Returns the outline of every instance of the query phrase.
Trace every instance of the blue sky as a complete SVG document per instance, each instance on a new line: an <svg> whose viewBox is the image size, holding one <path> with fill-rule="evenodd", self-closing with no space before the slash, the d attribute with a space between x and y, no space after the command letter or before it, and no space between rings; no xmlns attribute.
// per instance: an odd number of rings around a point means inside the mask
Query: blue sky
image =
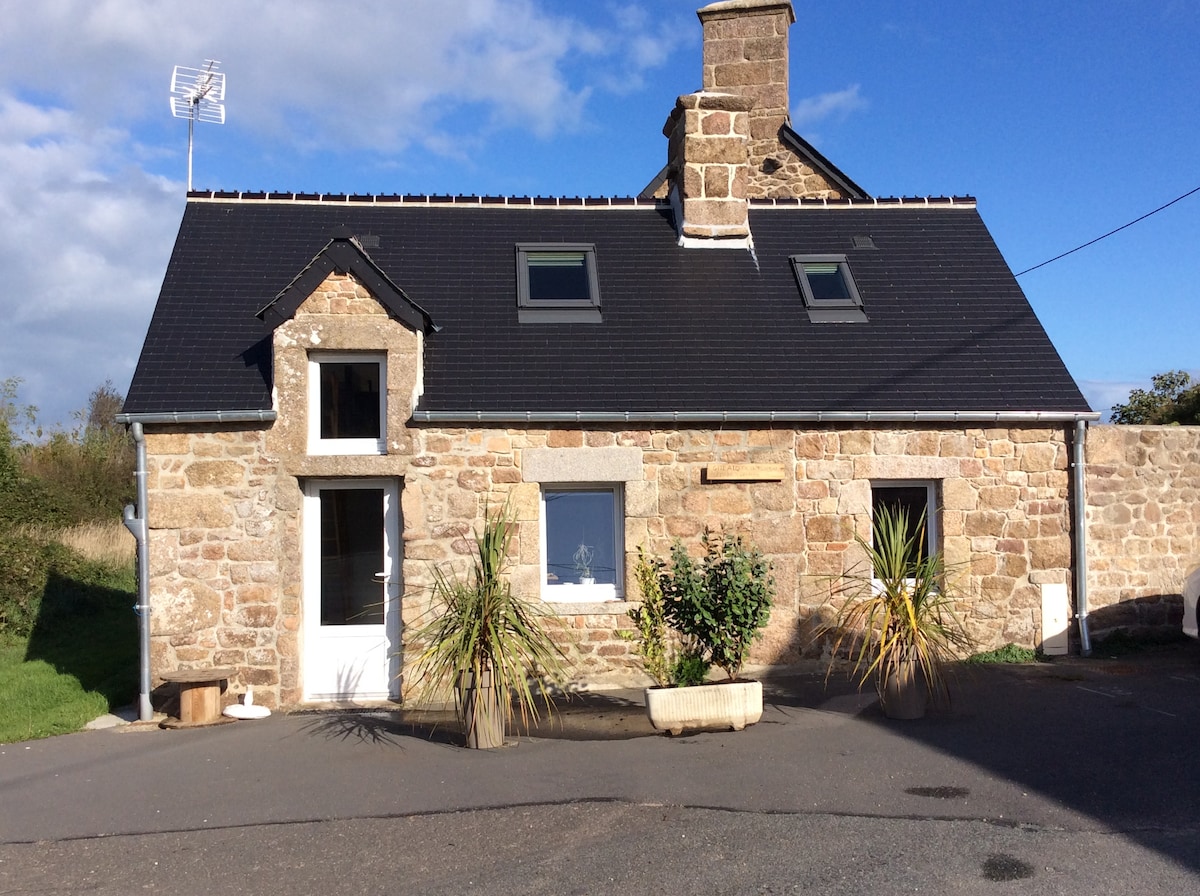
<svg viewBox="0 0 1200 896"><path fill-rule="evenodd" d="M197 189L529 195L632 195L642 188L666 161L661 127L676 97L700 87L698 0L458 0L287 0L209 0L197 7L149 0L46 0L6 7L0 54L0 378L22 377L21 401L39 406L43 422L65 422L107 378L123 393L129 382L184 207L187 125L170 116L167 96L172 67L216 58L227 76L226 125L197 125L194 180ZM1200 5L1188 0L1026 2L801 0L791 35L791 102L794 127L873 196L972 194L1012 270L1019 272L1126 223L1200 185ZM1019 279L1032 304L1092 406L1101 411L1160 371L1181 368L1200 375L1200 193L1107 240Z"/></svg>

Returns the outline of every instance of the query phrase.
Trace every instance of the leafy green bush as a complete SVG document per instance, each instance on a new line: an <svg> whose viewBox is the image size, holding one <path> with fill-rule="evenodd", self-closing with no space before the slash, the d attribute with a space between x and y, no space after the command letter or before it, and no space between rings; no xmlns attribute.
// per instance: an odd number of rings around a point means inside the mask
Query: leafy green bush
<svg viewBox="0 0 1200 896"><path fill-rule="evenodd" d="M96 520L120 518L123 506L135 498L133 474L135 455L131 437L113 420L121 405L121 397L108 382L92 391L87 408L75 414L79 423L72 431L55 426L47 431L36 421L37 408L20 404L17 397L19 379L0 380L0 523L63 527Z"/></svg>
<svg viewBox="0 0 1200 896"><path fill-rule="evenodd" d="M135 460L132 441L123 431L108 429L89 429L76 433L55 433L38 445L22 446L20 453L21 469L27 483L35 483L40 493L36 502L25 510L25 521L69 525L100 519L119 517L123 506L136 498L133 474Z"/></svg>
<svg viewBox="0 0 1200 896"><path fill-rule="evenodd" d="M7 524L40 523L63 524L65 516L49 494L43 483L26 475L21 467L21 459L13 436L6 422L0 418L0 525Z"/></svg>
<svg viewBox="0 0 1200 896"><path fill-rule="evenodd" d="M1152 388L1148 390L1137 388L1130 391L1127 402L1113 404L1110 416L1111 422L1119 424L1173 424L1200 425L1200 384L1194 383L1186 371L1174 370L1152 376Z"/></svg>
<svg viewBox="0 0 1200 896"><path fill-rule="evenodd" d="M0 527L0 635L10 638L28 638L35 625L49 625L74 619L106 608L89 589L132 590L132 564L125 570L82 558L60 543ZM84 584L87 588L72 587L74 583Z"/></svg>
<svg viewBox="0 0 1200 896"><path fill-rule="evenodd" d="M0 635L23 639L29 635L36 620L50 571L54 566L70 564L70 552L61 545L42 543L26 535L0 529L0 591Z"/></svg>
<svg viewBox="0 0 1200 896"><path fill-rule="evenodd" d="M703 684L707 679L711 664L701 655L688 652L684 652L675 659L670 671L670 683L677 687L685 687Z"/></svg>
<svg viewBox="0 0 1200 896"><path fill-rule="evenodd" d="M672 547L671 562L660 569L659 582L665 602L665 612L668 623L684 637L685 647L726 672L730 680L736 679L752 645L769 619L775 589L769 563L759 550L746 544L741 537L727 534L720 538L706 530L702 541L705 551L701 558L693 559L680 541Z"/></svg>

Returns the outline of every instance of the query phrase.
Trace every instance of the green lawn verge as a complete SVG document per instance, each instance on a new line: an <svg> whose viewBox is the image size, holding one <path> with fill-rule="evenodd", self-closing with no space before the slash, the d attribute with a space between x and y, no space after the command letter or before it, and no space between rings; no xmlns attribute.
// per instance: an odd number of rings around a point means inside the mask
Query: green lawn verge
<svg viewBox="0 0 1200 896"><path fill-rule="evenodd" d="M1 559L20 557L22 578L31 597L22 602L28 624L0 635L0 744L78 731L88 722L112 708L130 703L137 692L137 623L132 608L137 596L133 568L118 568L82 559L58 546L33 546L23 539L17 552L10 540L0 537Z"/></svg>

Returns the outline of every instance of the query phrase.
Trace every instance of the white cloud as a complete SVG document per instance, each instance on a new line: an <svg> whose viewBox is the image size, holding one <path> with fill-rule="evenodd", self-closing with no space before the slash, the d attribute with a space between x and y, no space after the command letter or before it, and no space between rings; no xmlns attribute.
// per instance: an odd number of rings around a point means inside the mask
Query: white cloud
<svg viewBox="0 0 1200 896"><path fill-rule="evenodd" d="M1150 388L1148 383L1137 383L1113 381L1089 380L1084 380L1077 383L1092 409L1102 414L1102 421L1106 421L1109 413L1115 404L1128 402L1130 391L1136 388Z"/></svg>
<svg viewBox="0 0 1200 896"><path fill-rule="evenodd" d="M408 146L452 160L485 154L489 135L503 129L545 137L588 127L587 104L597 89L620 94L640 85L644 72L659 65L678 43L660 10L511 0L352 0L334 5L325 0L211 0L192 8L170 0L44 0L8 6L0 36L0 294L6 325L0 328L0 378L22 376L21 400L41 406L45 422L66 422L94 387L110 377L119 390L128 386L182 211L183 184L154 174L162 166L182 177L180 123L169 118L167 95L172 67L217 59L227 76L228 123L221 134L204 134L211 160L220 139L240 161L273 151L327 153L350 161L361 150L391 164L401 163Z"/></svg>
<svg viewBox="0 0 1200 896"><path fill-rule="evenodd" d="M474 107L484 127L521 127L541 136L580 125L588 95L584 85L571 85L566 70L583 57L613 57L630 78L661 62L665 37L626 12L602 28L565 15L548 12L528 0L463 0L451 6L442 0L364 0L332 6L325 0L207 0L200 15L166 2L46 0L8 10L0 45L0 81L49 98L93 122L127 123L166 116L166 92L173 64L199 66L205 58L217 58L227 75L229 120L266 142L285 137L317 149L353 146L391 152L413 141L433 140L451 114Z"/></svg>
<svg viewBox="0 0 1200 896"><path fill-rule="evenodd" d="M842 90L805 98L794 103L791 111L793 126L797 128L805 128L830 118L844 118L851 113L867 106L867 101L860 96L860 85L854 84Z"/></svg>
<svg viewBox="0 0 1200 896"><path fill-rule="evenodd" d="M119 390L127 386L172 241L171 229L182 207L181 186L150 177L120 161L123 148L130 144L129 134L116 129L93 129L84 119L64 109L37 107L0 93L0 270L4 271L2 291L6 325L0 329L0 378L22 376L21 400L41 407L43 423L66 422L94 387L111 378Z"/></svg>

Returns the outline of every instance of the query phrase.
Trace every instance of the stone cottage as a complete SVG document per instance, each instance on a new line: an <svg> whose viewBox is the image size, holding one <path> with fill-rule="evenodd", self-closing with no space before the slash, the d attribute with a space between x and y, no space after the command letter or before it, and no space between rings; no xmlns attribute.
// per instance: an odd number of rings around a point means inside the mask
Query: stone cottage
<svg viewBox="0 0 1200 896"><path fill-rule="evenodd" d="M666 122L667 164L638 197L585 199L192 192L121 419L144 434L152 673L212 664L236 668L232 690L254 685L257 701L271 705L398 699L405 695L404 631L428 610L432 565L461 562L486 509L510 502L520 525L510 578L524 595L542 600L569 637L582 685L629 679L636 671L624 630L638 545L665 552L675 538L694 545L706 526L746 533L773 561L779 598L753 663L790 665L810 652L811 617L828 593L820 584L855 562L854 534L869 535L873 508L897 503L929 514L928 538L966 571L972 629L984 645L1042 642L1044 601L1064 626L1075 581L1071 458L1090 411L968 197L874 199L792 130L788 120L788 30L795 17L787 0L728 0L702 7L704 89L678 99Z"/></svg>

